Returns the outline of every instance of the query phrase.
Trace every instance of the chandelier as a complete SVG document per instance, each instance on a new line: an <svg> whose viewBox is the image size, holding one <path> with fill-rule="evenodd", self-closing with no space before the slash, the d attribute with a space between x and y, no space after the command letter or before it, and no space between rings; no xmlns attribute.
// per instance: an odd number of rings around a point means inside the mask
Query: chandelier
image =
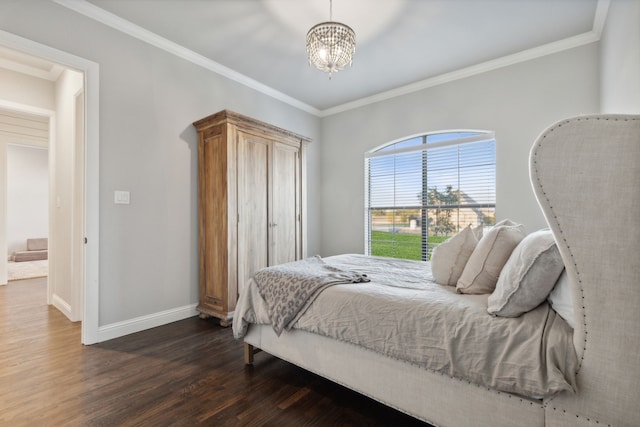
<svg viewBox="0 0 640 427"><path fill-rule="evenodd" d="M308 31L306 41L306 47L308 55L309 64L313 64L317 68L322 71L329 73L330 80L332 73L342 70L347 64L351 65L356 43L355 38L355 32L348 26L344 24L332 21L332 0L330 0L330 21L320 23L314 26Z"/></svg>

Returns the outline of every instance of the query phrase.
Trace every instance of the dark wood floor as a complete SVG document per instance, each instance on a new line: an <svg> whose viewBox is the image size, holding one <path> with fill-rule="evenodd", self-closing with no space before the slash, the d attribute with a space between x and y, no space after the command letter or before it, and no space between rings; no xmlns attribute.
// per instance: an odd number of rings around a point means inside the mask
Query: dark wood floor
<svg viewBox="0 0 640 427"><path fill-rule="evenodd" d="M0 425L76 426L188 426L192 425L239 426L427 426L410 417L264 353L257 354L254 367L244 367L242 343L233 339L231 330L222 328L212 320L202 320L196 317L92 346L81 346L80 341L80 325L71 323L59 312L45 303L46 279L16 281L0 288Z"/></svg>

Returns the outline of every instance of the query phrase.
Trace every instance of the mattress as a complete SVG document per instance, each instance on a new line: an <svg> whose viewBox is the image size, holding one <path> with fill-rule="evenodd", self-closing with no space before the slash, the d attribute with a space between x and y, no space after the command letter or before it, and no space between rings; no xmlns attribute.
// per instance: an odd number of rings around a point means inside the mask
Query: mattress
<svg viewBox="0 0 640 427"><path fill-rule="evenodd" d="M335 285L325 289L296 321L294 328L354 344L386 356L412 363L427 369L494 389L538 398L550 396L562 391L575 391L575 375L577 359L573 345L571 327L545 303L517 318L493 317L487 313L487 295L458 295L454 288L434 283L429 263L358 255L341 255L322 259L328 264L343 270L366 274L371 282ZM248 286L242 290L236 309L233 327L235 338L241 338L251 323L270 324L269 314L254 281L250 280Z"/></svg>

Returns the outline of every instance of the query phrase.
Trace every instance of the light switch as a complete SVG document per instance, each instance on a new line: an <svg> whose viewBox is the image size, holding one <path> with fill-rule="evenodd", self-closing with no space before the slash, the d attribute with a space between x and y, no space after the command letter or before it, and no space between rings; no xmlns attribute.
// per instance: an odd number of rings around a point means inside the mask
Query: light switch
<svg viewBox="0 0 640 427"><path fill-rule="evenodd" d="M130 192L128 191L123 191L118 190L114 191L114 200L115 204L130 204Z"/></svg>

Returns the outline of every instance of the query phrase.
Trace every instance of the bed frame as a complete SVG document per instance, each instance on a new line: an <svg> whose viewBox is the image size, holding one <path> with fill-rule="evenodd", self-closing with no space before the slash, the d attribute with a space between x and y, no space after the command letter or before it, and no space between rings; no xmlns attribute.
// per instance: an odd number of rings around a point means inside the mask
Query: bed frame
<svg viewBox="0 0 640 427"><path fill-rule="evenodd" d="M535 194L557 242L568 273L573 295L575 318L574 342L580 362L576 377L578 390L575 394L564 392L545 400L531 399L490 389L428 370L357 346L296 329L276 337L270 325L251 325L245 338L245 363L253 363L253 353L260 349L434 425L449 426L637 426L640 418L640 116L600 115L576 117L558 122L543 132L532 147L530 158L530 175Z"/></svg>

